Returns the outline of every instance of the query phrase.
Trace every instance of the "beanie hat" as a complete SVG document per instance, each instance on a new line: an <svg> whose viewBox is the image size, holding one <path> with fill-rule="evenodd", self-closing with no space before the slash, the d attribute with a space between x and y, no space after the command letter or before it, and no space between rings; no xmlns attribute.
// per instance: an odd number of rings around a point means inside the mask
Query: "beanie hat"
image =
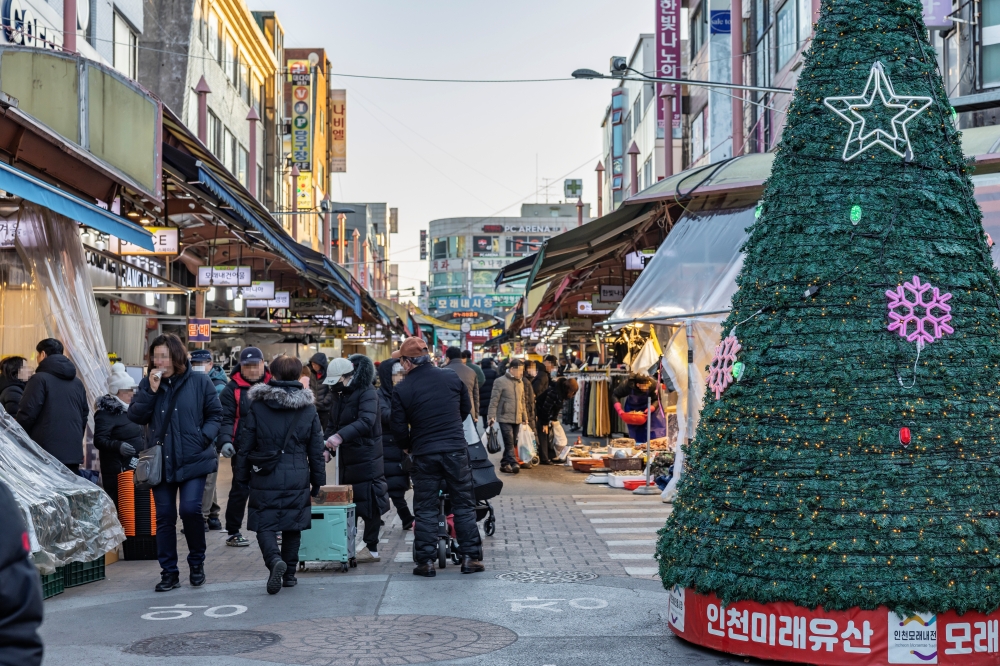
<svg viewBox="0 0 1000 666"><path fill-rule="evenodd" d="M127 373L124 364L117 362L112 365L111 377L109 380L109 394L116 394L121 390L125 390L134 389L136 385L134 379Z"/></svg>

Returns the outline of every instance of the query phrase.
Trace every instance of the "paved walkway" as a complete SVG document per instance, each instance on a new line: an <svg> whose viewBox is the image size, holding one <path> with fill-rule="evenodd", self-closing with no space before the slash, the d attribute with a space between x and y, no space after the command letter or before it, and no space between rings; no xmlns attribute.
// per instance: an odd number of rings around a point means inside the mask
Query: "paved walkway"
<svg viewBox="0 0 1000 666"><path fill-rule="evenodd" d="M687 664L730 663L729 657L687 645L672 635L666 625L666 600L653 557L656 535L671 510L655 496L638 497L624 491L583 483L584 476L561 467L538 467L513 477L504 475L504 493L493 501L497 518L496 535L484 538L486 573L464 577L451 565L430 580L412 576L412 532L403 531L394 510L386 514L378 563L362 564L346 573L311 568L299 574L300 585L270 597L264 590L265 569L252 533L243 533L252 542L250 548L225 547L225 532L208 533L207 585L197 590L188 586L182 551L182 589L161 595L151 591L158 578L157 562L119 562L107 568L107 580L71 589L46 602L46 666L78 666L82 664L204 664L209 656L213 665L266 664L380 665L417 663L569 665L606 664L611 653L615 662ZM222 505L231 480L226 463L218 480Z"/></svg>

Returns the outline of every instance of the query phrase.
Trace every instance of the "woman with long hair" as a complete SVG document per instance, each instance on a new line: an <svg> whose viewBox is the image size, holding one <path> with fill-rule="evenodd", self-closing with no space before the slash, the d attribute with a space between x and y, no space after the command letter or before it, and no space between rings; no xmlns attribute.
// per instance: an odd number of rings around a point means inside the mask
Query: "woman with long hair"
<svg viewBox="0 0 1000 666"><path fill-rule="evenodd" d="M156 540L162 580L154 588L158 593L180 587L176 536L176 521L179 512L188 546L189 581L194 588L206 582L204 566L206 544L201 504L207 475L217 471L218 461L214 441L221 425L222 409L215 387L207 374L192 372L185 345L175 334L164 334L155 338L150 346L148 373L141 381L128 410L129 420L149 427L151 446L162 446L163 480L152 489L156 513Z"/></svg>
<svg viewBox="0 0 1000 666"><path fill-rule="evenodd" d="M18 356L8 356L0 361L0 402L7 413L12 416L16 415L21 398L28 379L31 373L24 357Z"/></svg>

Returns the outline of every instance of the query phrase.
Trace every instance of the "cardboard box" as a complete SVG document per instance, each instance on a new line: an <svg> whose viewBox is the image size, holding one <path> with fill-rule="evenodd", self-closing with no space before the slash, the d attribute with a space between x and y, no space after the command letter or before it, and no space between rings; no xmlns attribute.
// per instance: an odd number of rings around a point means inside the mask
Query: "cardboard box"
<svg viewBox="0 0 1000 666"><path fill-rule="evenodd" d="M321 487L319 497L312 497L312 504L317 505L332 505L349 504L353 502L353 487L349 485L329 485Z"/></svg>

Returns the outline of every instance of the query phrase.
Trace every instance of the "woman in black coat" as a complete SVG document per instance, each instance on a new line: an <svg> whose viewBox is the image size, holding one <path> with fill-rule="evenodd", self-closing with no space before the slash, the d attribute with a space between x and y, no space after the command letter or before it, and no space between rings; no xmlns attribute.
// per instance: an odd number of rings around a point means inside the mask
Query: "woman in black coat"
<svg viewBox="0 0 1000 666"><path fill-rule="evenodd" d="M480 416L482 416L484 424L486 422L494 383L499 375L495 367L492 359L487 358L482 360L480 365L485 377L485 381L480 388Z"/></svg>
<svg viewBox="0 0 1000 666"><path fill-rule="evenodd" d="M267 583L267 592L274 595L283 587L291 587L297 584L295 574L302 531L311 527L311 494L316 495L326 480L322 431L312 391L304 388L299 380L303 364L295 357L281 356L270 364L272 379L268 384L256 384L249 392L250 408L240 427L236 471L239 480L249 485L248 529L257 533L257 540L270 574ZM272 473L255 473L255 462L249 456L281 451ZM280 550L277 540L279 530L282 536Z"/></svg>
<svg viewBox="0 0 1000 666"><path fill-rule="evenodd" d="M404 530L408 530L413 526L414 518L406 502L405 493L410 487L410 479L409 475L410 461L409 455L399 448L391 431L391 411L393 386L405 376L402 367L397 359L390 359L381 363L378 368L379 385L378 390L380 416L382 429L382 444L384 463L384 472L388 488L389 497L396 508Z"/></svg>
<svg viewBox="0 0 1000 666"><path fill-rule="evenodd" d="M358 563L379 561L378 547L381 516L390 509L384 469L381 422L378 393L374 386L375 372L372 360L360 353L348 357L354 370L337 378L330 377L334 382L330 387L334 397L327 429L327 447L335 450L339 461L340 483L352 485L357 517L364 519L365 525L363 536L366 547L356 555Z"/></svg>
<svg viewBox="0 0 1000 666"><path fill-rule="evenodd" d="M24 373L26 358L18 356L10 356L0 361L0 402L5 411L12 416L16 415L26 384L26 380L22 378Z"/></svg>
<svg viewBox="0 0 1000 666"><path fill-rule="evenodd" d="M144 428L130 420L127 415L128 407L132 400L135 388L135 382L127 373L123 364L115 363L112 367L112 375L109 381L109 393L99 398L95 407L94 420L94 444L99 452L102 485L117 507L118 503L118 477L122 472L133 469L132 462L139 452L146 448Z"/></svg>

